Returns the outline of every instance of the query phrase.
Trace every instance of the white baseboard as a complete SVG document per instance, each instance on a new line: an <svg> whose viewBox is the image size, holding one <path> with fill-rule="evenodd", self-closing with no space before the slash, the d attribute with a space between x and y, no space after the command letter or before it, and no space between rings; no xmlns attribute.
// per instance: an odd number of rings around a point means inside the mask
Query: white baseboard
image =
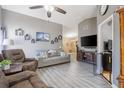
<svg viewBox="0 0 124 93"><path fill-rule="evenodd" d="M119 87L114 84L112 84L112 88L117 88Z"/></svg>

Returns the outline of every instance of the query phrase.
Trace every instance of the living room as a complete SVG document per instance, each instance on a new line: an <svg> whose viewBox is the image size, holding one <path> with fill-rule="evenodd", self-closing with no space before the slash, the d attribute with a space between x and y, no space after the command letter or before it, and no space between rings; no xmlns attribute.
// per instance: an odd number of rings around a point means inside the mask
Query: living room
<svg viewBox="0 0 124 93"><path fill-rule="evenodd" d="M32 87L39 88L88 88L99 88L123 87L123 78L119 78L121 66L120 63L120 54L119 17L118 13L114 13L119 9L123 9L123 6L115 5L56 5L52 6L34 5L0 5L0 23L1 27L0 36L0 41L1 45L0 47L1 51L0 56L1 66L2 72L1 70L0 75L6 74L2 77L6 77L9 81L9 84L1 85L1 87L6 87L6 88L10 87L15 88L29 88L27 87L34 88ZM7 62L10 65L6 67ZM52 9L53 8L56 10L52 11ZM95 84L94 81L98 81ZM103 8L106 9L99 10Z"/></svg>

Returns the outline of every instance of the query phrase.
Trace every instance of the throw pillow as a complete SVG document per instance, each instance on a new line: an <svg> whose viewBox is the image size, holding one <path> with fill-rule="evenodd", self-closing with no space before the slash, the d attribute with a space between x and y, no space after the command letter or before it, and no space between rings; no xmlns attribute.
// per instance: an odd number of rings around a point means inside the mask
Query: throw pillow
<svg viewBox="0 0 124 93"><path fill-rule="evenodd" d="M48 57L53 57L58 56L58 54L56 50L49 50L48 53Z"/></svg>
<svg viewBox="0 0 124 93"><path fill-rule="evenodd" d="M60 52L60 56L66 56L66 53L64 52Z"/></svg>
<svg viewBox="0 0 124 93"><path fill-rule="evenodd" d="M41 56L40 54L41 58L46 59L44 58L48 58L48 56L47 51L43 51L45 52L41 52Z"/></svg>

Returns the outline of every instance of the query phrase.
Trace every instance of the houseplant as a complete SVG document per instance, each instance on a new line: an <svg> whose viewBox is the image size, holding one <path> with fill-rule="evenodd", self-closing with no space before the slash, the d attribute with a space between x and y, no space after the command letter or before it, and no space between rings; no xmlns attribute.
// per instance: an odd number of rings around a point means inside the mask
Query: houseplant
<svg viewBox="0 0 124 93"><path fill-rule="evenodd" d="M10 64L12 64L11 60L4 60L0 62L1 68L4 70L10 69Z"/></svg>

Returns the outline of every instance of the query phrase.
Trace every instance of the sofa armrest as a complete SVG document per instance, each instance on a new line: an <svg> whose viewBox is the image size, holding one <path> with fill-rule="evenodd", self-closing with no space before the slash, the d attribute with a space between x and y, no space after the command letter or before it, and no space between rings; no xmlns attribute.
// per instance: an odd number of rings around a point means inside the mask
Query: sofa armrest
<svg viewBox="0 0 124 93"><path fill-rule="evenodd" d="M34 88L49 88L38 76L34 76L29 79Z"/></svg>
<svg viewBox="0 0 124 93"><path fill-rule="evenodd" d="M8 81L10 86L14 85L15 84L24 80L30 79L30 77L36 76L38 75L34 72L30 71L23 71L25 72L21 72L13 75L7 76L6 77Z"/></svg>

